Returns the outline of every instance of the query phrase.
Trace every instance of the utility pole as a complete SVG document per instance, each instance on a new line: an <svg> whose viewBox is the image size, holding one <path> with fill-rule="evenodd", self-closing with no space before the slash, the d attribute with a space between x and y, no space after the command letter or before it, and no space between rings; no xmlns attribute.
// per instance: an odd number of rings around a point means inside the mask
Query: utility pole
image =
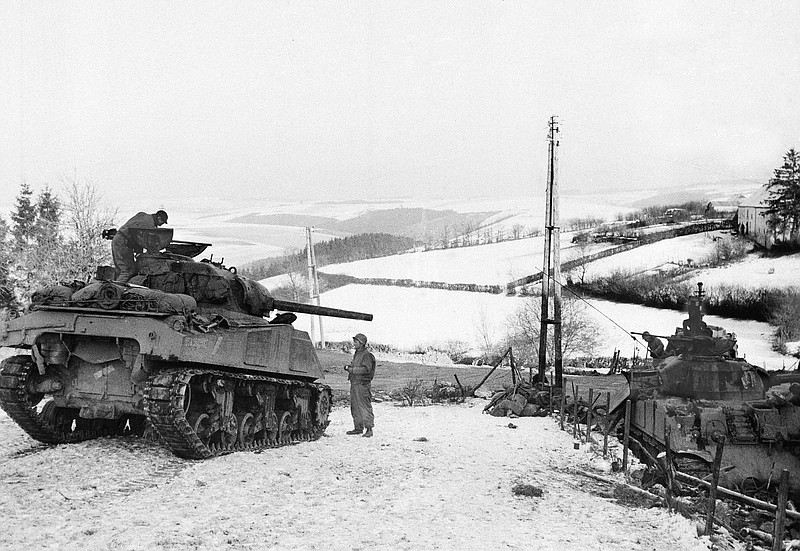
<svg viewBox="0 0 800 551"><path fill-rule="evenodd" d="M312 303L320 307L319 286L317 269L312 239L312 227L306 227L308 274L309 296ZM316 316L319 325L320 335L320 347L324 349L325 342L321 316ZM311 341L315 344L316 340L315 338L314 315L312 315L310 333Z"/></svg>
<svg viewBox="0 0 800 551"><path fill-rule="evenodd" d="M561 346L561 290L559 281L560 277L560 238L559 215L558 170L559 127L555 115L549 121L548 143L548 161L543 258L542 269L542 297L540 323L539 356L539 381L544 383L546 372L548 324L554 326L554 355L555 381L550 381L557 387L563 387L563 364ZM552 291L553 299L553 317L549 318L549 298Z"/></svg>

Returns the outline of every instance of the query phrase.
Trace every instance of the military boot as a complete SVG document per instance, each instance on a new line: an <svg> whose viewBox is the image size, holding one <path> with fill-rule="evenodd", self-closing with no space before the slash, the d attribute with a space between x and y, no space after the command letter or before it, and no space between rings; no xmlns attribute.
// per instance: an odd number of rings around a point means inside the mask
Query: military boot
<svg viewBox="0 0 800 551"><path fill-rule="evenodd" d="M363 430L363 428L354 428L353 430L347 431L346 432L347 435L358 435L362 434Z"/></svg>
<svg viewBox="0 0 800 551"><path fill-rule="evenodd" d="M367 428L363 435L363 437L368 437L368 438L373 436L373 433L372 428Z"/></svg>

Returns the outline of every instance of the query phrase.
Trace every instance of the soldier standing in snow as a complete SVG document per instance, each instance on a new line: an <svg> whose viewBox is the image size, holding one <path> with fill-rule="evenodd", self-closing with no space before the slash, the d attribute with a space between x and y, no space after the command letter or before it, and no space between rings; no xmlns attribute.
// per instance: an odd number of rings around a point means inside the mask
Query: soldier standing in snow
<svg viewBox="0 0 800 551"><path fill-rule="evenodd" d="M373 437L374 416L372 406L371 384L375 371L375 359L372 353L366 350L367 338L364 334L358 333L353 338L355 349L354 356L350 365L344 368L348 373L348 379L351 383L350 396L351 412L355 428L345 433L349 435L363 434L363 437Z"/></svg>
<svg viewBox="0 0 800 551"><path fill-rule="evenodd" d="M153 229L167 223L168 215L164 210L160 210L153 214L139 212L125 223L115 234L112 241L112 257L118 273L116 281L122 283L129 281L137 272L134 253L138 246L130 236L128 229Z"/></svg>

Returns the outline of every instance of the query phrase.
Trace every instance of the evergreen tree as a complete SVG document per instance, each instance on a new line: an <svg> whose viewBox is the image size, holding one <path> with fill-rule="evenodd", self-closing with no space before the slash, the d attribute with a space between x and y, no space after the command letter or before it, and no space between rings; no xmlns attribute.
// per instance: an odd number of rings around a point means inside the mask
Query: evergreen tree
<svg viewBox="0 0 800 551"><path fill-rule="evenodd" d="M61 220L62 209L60 200L52 192L48 186L38 195L36 209L36 235L38 241L48 240L60 236L59 227Z"/></svg>
<svg viewBox="0 0 800 551"><path fill-rule="evenodd" d="M36 220L36 210L32 202L32 192L27 183L22 182L20 192L16 199L16 207L14 212L12 212L11 217L13 224L12 233L14 237L16 248L24 248L29 244L34 232Z"/></svg>
<svg viewBox="0 0 800 551"><path fill-rule="evenodd" d="M17 306L14 294L14 286L11 277L11 270L13 257L10 244L8 240L9 234L9 229L8 225L4 219L0 217L0 311Z"/></svg>
<svg viewBox="0 0 800 551"><path fill-rule="evenodd" d="M800 228L800 154L792 148L784 156L783 166L774 170L774 176L766 186L769 196L766 202L768 206L764 214L768 219L768 225L780 233L788 231L790 240L797 239Z"/></svg>

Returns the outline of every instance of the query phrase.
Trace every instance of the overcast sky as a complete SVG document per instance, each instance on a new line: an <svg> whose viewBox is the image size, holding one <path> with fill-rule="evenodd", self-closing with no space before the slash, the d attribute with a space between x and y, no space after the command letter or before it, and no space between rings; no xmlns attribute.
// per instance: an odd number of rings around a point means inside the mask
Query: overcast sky
<svg viewBox="0 0 800 551"><path fill-rule="evenodd" d="M0 4L0 174L4 196L15 195L23 179L36 190L73 171L102 185L111 201L133 200L142 209L161 196L230 194L279 200L505 194L530 194L544 188L548 117L556 114L562 122L561 183L565 190L621 190L743 178L765 181L789 147L800 147L800 2L468 2L388 1L338 2L36 2L19 0Z"/></svg>

